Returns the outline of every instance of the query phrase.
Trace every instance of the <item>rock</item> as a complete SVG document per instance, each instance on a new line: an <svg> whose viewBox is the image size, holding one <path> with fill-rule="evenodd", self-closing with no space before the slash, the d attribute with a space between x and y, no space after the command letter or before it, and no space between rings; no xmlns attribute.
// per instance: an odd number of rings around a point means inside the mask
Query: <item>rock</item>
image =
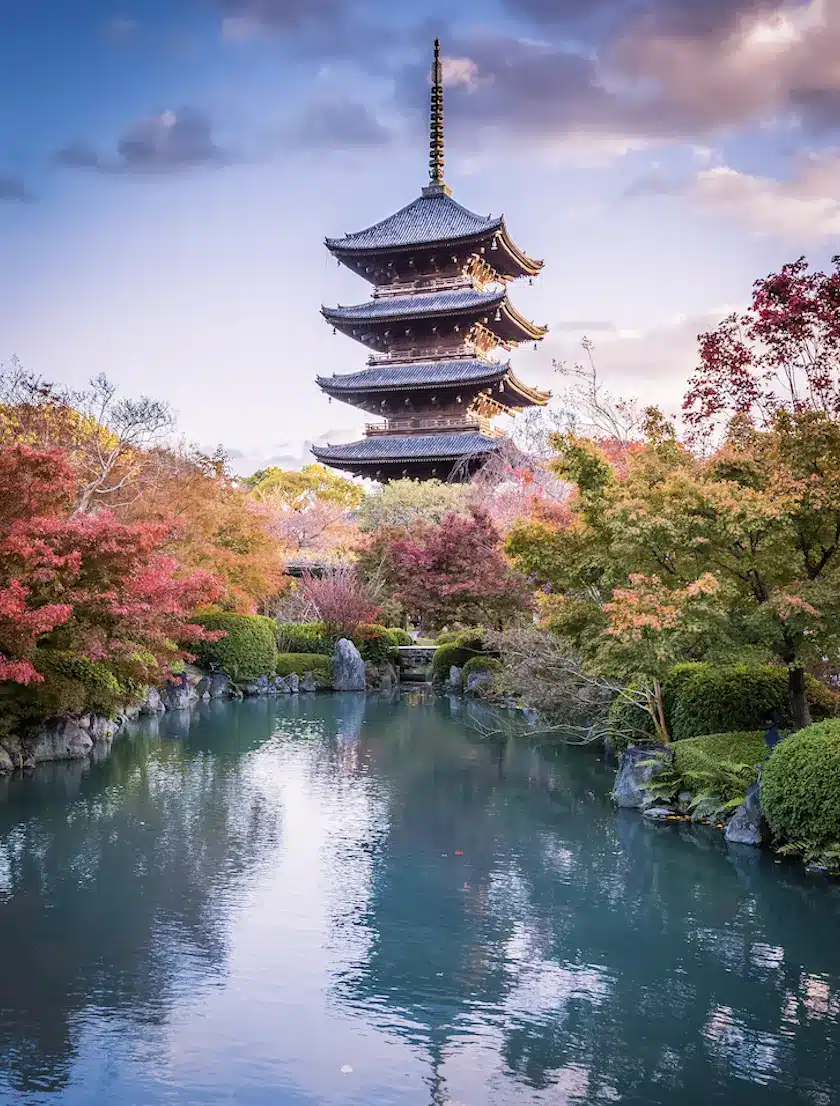
<svg viewBox="0 0 840 1106"><path fill-rule="evenodd" d="M623 808L642 809L648 800L646 785L666 767L670 764L673 758L673 750L668 747L648 745L630 747L620 755L618 772L612 795L616 805Z"/></svg>
<svg viewBox="0 0 840 1106"><path fill-rule="evenodd" d="M727 824L724 837L728 843L760 847L768 843L770 837L769 828L762 813L760 805L760 785L754 782L748 790L744 801Z"/></svg>
<svg viewBox="0 0 840 1106"><path fill-rule="evenodd" d="M365 664L356 646L350 640L342 638L336 644L333 655L332 666L332 685L335 691L366 691Z"/></svg>
<svg viewBox="0 0 840 1106"><path fill-rule="evenodd" d="M492 673L479 671L470 673L468 676L465 690L467 695L475 695L480 694L480 689L488 686L492 684Z"/></svg>
<svg viewBox="0 0 840 1106"><path fill-rule="evenodd" d="M661 806L653 806L646 808L643 812L643 816L648 819L660 821L666 820L675 814L670 808Z"/></svg>
<svg viewBox="0 0 840 1106"><path fill-rule="evenodd" d="M2 747L0 747L0 776L13 772L15 766L8 752Z"/></svg>
<svg viewBox="0 0 840 1106"><path fill-rule="evenodd" d="M305 672L303 677L299 684L299 691L312 693L317 691L317 685L314 676L314 674L310 671Z"/></svg>
<svg viewBox="0 0 840 1106"><path fill-rule="evenodd" d="M139 711L140 715L152 715L162 713L166 708L164 704L159 690L154 687L149 687L145 700L140 704Z"/></svg>
<svg viewBox="0 0 840 1106"><path fill-rule="evenodd" d="M91 715L88 731L94 743L110 744L119 729L119 723L103 716Z"/></svg>
<svg viewBox="0 0 840 1106"><path fill-rule="evenodd" d="M208 691L211 699L225 698L231 696L231 684L229 676L225 673L221 672L211 673L208 678Z"/></svg>
<svg viewBox="0 0 840 1106"><path fill-rule="evenodd" d="M171 683L164 688L162 699L165 710L181 710L188 709L192 704L196 697L188 683L185 681L181 683Z"/></svg>
<svg viewBox="0 0 840 1106"><path fill-rule="evenodd" d="M462 668L453 664L449 669L448 684L449 689L456 690L462 689L463 683Z"/></svg>
<svg viewBox="0 0 840 1106"><path fill-rule="evenodd" d="M124 721L134 721L141 715L141 704L134 703L125 707L122 713L122 717Z"/></svg>
<svg viewBox="0 0 840 1106"><path fill-rule="evenodd" d="M688 791L681 791L678 796L678 802L680 806L689 806L693 799L693 794Z"/></svg>
<svg viewBox="0 0 840 1106"><path fill-rule="evenodd" d="M258 681L253 680L242 683L241 685L241 689L246 697L257 697L264 693L264 690Z"/></svg>
<svg viewBox="0 0 840 1106"><path fill-rule="evenodd" d="M84 730L75 719L60 719L47 722L27 737L24 766L48 761L84 759L88 757L94 743L89 733Z"/></svg>
<svg viewBox="0 0 840 1106"><path fill-rule="evenodd" d="M203 676L197 683L195 686L195 693L200 698L209 697L209 686L210 684L209 677Z"/></svg>
<svg viewBox="0 0 840 1106"><path fill-rule="evenodd" d="M382 668L379 679L379 691L386 693L390 693L399 684L399 676L394 664L388 663Z"/></svg>
<svg viewBox="0 0 840 1106"><path fill-rule="evenodd" d="M288 694L292 691L285 677L279 676L274 677L274 689L277 694Z"/></svg>
<svg viewBox="0 0 840 1106"><path fill-rule="evenodd" d="M291 693L298 693L300 682L299 675L296 673L290 673L285 679Z"/></svg>

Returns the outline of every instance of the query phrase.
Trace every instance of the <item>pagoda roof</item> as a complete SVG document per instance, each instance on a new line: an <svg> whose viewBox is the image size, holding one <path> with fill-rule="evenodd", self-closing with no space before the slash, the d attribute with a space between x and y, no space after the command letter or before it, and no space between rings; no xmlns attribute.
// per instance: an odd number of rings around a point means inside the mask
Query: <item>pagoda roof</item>
<svg viewBox="0 0 840 1106"><path fill-rule="evenodd" d="M322 312L328 320L355 321L385 321L410 317L446 315L482 307L492 309L500 305L505 298L505 289L484 292L469 288L458 289L401 296L389 296L372 299L360 304L347 306L339 305L333 308L322 307Z"/></svg>
<svg viewBox="0 0 840 1106"><path fill-rule="evenodd" d="M340 238L325 238L326 247L334 254L376 254L444 243L456 243L471 239L484 240L496 236L507 256L506 266L499 257L500 268L510 268L510 276L536 275L543 266L543 262L529 258L514 242L507 230L503 216L481 216L464 207L443 190L422 195L389 217L367 228Z"/></svg>
<svg viewBox="0 0 840 1106"><path fill-rule="evenodd" d="M365 229L339 238L325 238L326 245L331 250L379 250L469 238L500 230L502 217L483 217L468 210L442 191L433 195L422 195L395 213Z"/></svg>
<svg viewBox="0 0 840 1106"><path fill-rule="evenodd" d="M357 305L329 307L322 307L322 313L327 320L345 331L355 323L376 325L400 320L444 318L463 315L477 322L483 311L494 312L497 308L501 313L499 321L506 324L501 327L488 324L488 329L494 333L499 332L499 340L516 342L542 338L548 330L529 321L514 308L508 299L504 288L496 291L481 291L468 288L401 296L392 296L376 298Z"/></svg>
<svg viewBox="0 0 840 1106"><path fill-rule="evenodd" d="M379 464L386 462L413 461L448 461L490 454L498 449L499 439L479 432L461 432L450 433L399 435L377 435L341 445L312 446L312 452L318 459L330 464L346 463L356 465Z"/></svg>
<svg viewBox="0 0 840 1106"><path fill-rule="evenodd" d="M507 363L464 358L444 361L378 365L359 372L317 378L318 385L326 392L339 397L373 392L434 389L444 387L493 385L505 381L505 400L512 406L544 405L551 394L529 388L517 379Z"/></svg>

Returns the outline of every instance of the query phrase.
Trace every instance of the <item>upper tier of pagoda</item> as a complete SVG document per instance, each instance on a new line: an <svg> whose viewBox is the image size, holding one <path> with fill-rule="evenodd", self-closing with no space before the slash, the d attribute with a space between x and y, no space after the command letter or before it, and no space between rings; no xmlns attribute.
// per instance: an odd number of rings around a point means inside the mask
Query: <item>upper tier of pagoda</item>
<svg viewBox="0 0 840 1106"><path fill-rule="evenodd" d="M517 246L509 234L503 217L483 217L472 212L455 201L443 185L440 189L426 188L420 196L394 214L366 229L338 238L326 238L325 243L329 251L342 263L373 284L385 285L410 279L413 273L445 272L484 262L489 275L502 282L520 277L537 275L543 267L543 261L531 259Z"/></svg>

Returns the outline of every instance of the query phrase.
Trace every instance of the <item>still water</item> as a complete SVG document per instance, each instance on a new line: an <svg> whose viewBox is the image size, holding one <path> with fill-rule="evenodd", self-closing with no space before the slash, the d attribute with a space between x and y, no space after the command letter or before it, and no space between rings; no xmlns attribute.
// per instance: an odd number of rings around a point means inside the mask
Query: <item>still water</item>
<svg viewBox="0 0 840 1106"><path fill-rule="evenodd" d="M715 831L646 824L636 814L613 811L607 799L611 776L592 750L566 749L543 755L525 745L479 738L462 704L411 693L396 703L345 695L214 705L135 727L103 764L44 766L26 780L0 781L0 1102L69 1106L230 1103L245 1106L591 1103L772 1104L836 1102L840 1076L840 887L748 850L728 850Z"/></svg>

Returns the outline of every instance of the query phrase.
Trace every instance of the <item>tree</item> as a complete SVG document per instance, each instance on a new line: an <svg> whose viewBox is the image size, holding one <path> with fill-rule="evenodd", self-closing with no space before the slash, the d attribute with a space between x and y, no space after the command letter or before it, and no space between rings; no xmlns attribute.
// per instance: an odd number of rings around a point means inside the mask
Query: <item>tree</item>
<svg viewBox="0 0 840 1106"><path fill-rule="evenodd" d="M395 596L409 613L430 628L456 624L479 625L496 625L529 608L530 598L525 582L506 562L501 549L499 533L485 514L475 508L468 519L450 512L437 526L418 521L401 536L395 536L387 550Z"/></svg>
<svg viewBox="0 0 840 1106"><path fill-rule="evenodd" d="M16 358L8 365L0 367L0 440L64 449L73 462L77 478L74 513L83 514L102 506L116 508L136 498L141 477L148 469L148 451L162 441L174 428L174 416L166 403L143 396L136 398L118 397L117 387L102 374L93 378L86 389L73 391L48 382L24 369Z"/></svg>
<svg viewBox="0 0 840 1106"><path fill-rule="evenodd" d="M750 307L745 312L728 315L716 330L700 335L700 366L690 382L682 411L695 441L706 441L733 416L749 416L760 426L771 427L779 411L797 413L814 410L832 418L840 417L840 256L834 256L832 272L811 272L804 257L755 283Z"/></svg>
<svg viewBox="0 0 840 1106"><path fill-rule="evenodd" d="M285 470L275 467L260 470L244 480L244 484L251 489L257 498L268 498L276 505L282 505L291 510L303 510L316 502L331 503L347 511L357 507L365 500L365 491L361 484L340 476L319 464L309 464L298 470Z"/></svg>
<svg viewBox="0 0 840 1106"><path fill-rule="evenodd" d="M454 514L469 517L469 489L461 484L447 483L437 480L420 481L411 479L401 479L392 481L366 497L356 512L356 517L360 530L364 533L371 533L383 527L407 527L419 522L437 526L447 515Z"/></svg>
<svg viewBox="0 0 840 1106"><path fill-rule="evenodd" d="M323 574L317 576L307 572L302 575L302 591L304 599L310 603L317 618L324 623L328 633L335 637L351 637L361 624L375 622L381 610L372 593L353 566L345 564L329 567Z"/></svg>
<svg viewBox="0 0 840 1106"><path fill-rule="evenodd" d="M45 682L44 660L57 655L105 663L117 676L150 680L182 655L174 641L201 640L207 633L189 620L198 605L218 599L220 584L208 572L186 572L164 550L169 528L155 523L123 524L106 511L83 516L74 511L78 474L64 453L54 448L46 450L22 444L0 449L0 680L26 685Z"/></svg>

